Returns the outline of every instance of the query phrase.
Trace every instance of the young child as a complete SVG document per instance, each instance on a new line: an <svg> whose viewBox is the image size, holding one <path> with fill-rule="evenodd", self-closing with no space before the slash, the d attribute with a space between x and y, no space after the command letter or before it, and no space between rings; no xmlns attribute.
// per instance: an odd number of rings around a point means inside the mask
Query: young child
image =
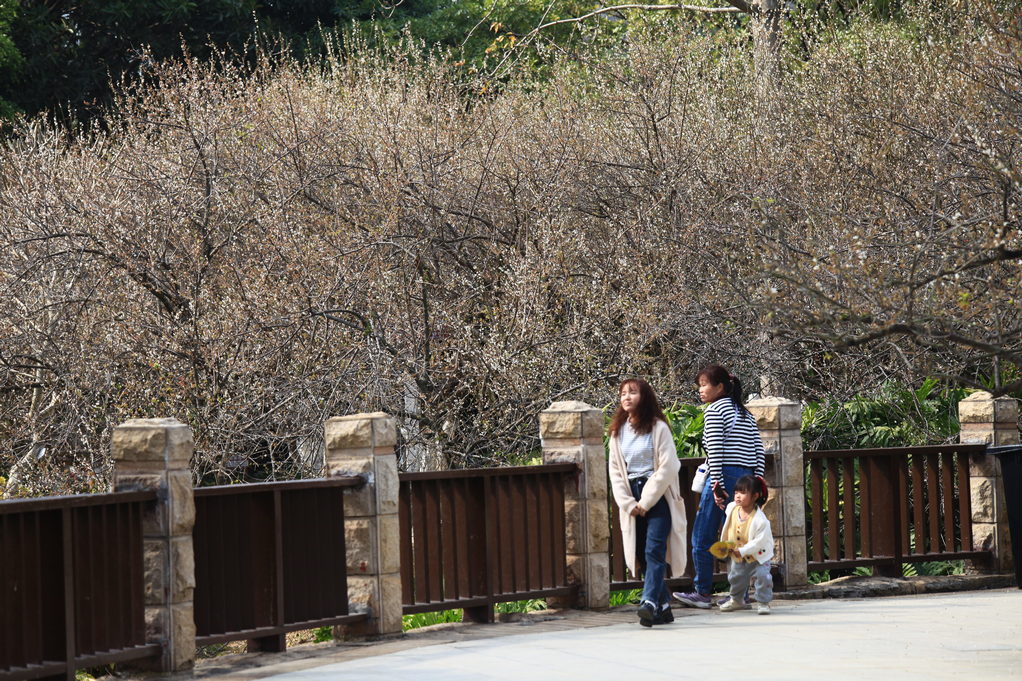
<svg viewBox="0 0 1022 681"><path fill-rule="evenodd" d="M754 584L758 615L769 615L773 584L770 569L770 561L773 556L774 542L769 521L759 507L766 501L767 493L766 486L762 479L747 474L737 480L734 491L734 500L726 508L726 517L721 536L721 541L734 542L728 576L731 597L720 605L720 611L729 612L749 608L745 598L751 580Z"/></svg>

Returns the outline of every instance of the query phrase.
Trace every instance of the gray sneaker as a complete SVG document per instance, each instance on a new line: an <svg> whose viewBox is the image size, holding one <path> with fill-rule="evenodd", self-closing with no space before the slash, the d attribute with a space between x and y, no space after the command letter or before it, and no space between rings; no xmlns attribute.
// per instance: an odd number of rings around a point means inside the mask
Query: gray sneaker
<svg viewBox="0 0 1022 681"><path fill-rule="evenodd" d="M694 591L692 592L674 592L672 595L675 600L688 607L692 607L702 609L709 609L711 605L711 599L709 595L704 595Z"/></svg>
<svg viewBox="0 0 1022 681"><path fill-rule="evenodd" d="M748 609L750 606L746 603L737 601L733 598L729 598L721 603L720 602L719 609L723 612L731 612Z"/></svg>
<svg viewBox="0 0 1022 681"><path fill-rule="evenodd" d="M757 603L756 611L758 615L769 615L771 612L770 604L766 603Z"/></svg>

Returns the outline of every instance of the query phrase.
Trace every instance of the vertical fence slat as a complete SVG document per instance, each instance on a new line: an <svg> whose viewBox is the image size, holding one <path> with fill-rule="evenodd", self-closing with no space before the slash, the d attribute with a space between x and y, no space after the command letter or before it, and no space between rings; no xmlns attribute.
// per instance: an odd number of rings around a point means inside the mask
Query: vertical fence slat
<svg viewBox="0 0 1022 681"><path fill-rule="evenodd" d="M823 488L822 459L810 460L811 506L809 517L812 527L813 547L813 560L819 562L823 560L824 538L824 524L823 519L824 501L822 497Z"/></svg>
<svg viewBox="0 0 1022 681"><path fill-rule="evenodd" d="M909 514L910 510L908 463L904 458L899 457L891 461L896 470L896 486L895 490L899 499L899 527L894 530L898 533L899 541L898 546L900 556L907 556L910 552Z"/></svg>
<svg viewBox="0 0 1022 681"><path fill-rule="evenodd" d="M440 536L444 554L442 563L443 577L443 589L446 598L457 598L459 589L457 574L458 558L457 553L461 549L456 539L455 528L457 521L454 515L454 486L450 484L443 484L439 495L440 509Z"/></svg>
<svg viewBox="0 0 1022 681"><path fill-rule="evenodd" d="M415 576L415 602L430 602L432 595L429 589L429 577L428 554L430 549L426 526L426 490L427 484L416 484L412 487L413 515L413 529Z"/></svg>
<svg viewBox="0 0 1022 681"><path fill-rule="evenodd" d="M525 579L525 591L541 588L541 575L539 563L540 551L547 547L541 547L539 539L539 501L536 486L539 480L533 476L521 476L517 479L521 481L524 496L523 511L526 539L523 544L526 564Z"/></svg>
<svg viewBox="0 0 1022 681"><path fill-rule="evenodd" d="M433 485L432 493L426 498L426 528L427 540L430 550L427 559L429 563L428 579L429 583L430 600L444 600L442 577L442 563L444 552L444 548L441 542L440 525L440 485Z"/></svg>
<svg viewBox="0 0 1022 681"><path fill-rule="evenodd" d="M575 475L562 475L562 478L555 480L553 490L552 515L554 519L554 528L552 545L554 556L554 568L553 585L563 585L567 583L566 529L565 504L565 485L574 482Z"/></svg>
<svg viewBox="0 0 1022 681"><path fill-rule="evenodd" d="M916 544L912 553L926 553L926 474L924 469L925 463L923 454L912 454L912 488L913 514L913 528L916 532Z"/></svg>
<svg viewBox="0 0 1022 681"><path fill-rule="evenodd" d="M495 587L502 593L514 591L514 569L513 562L506 549L514 545L513 520L507 516L509 507L509 500L510 492L507 486L507 480L500 478L486 478L485 483L487 489L491 489L493 496L490 500L493 513L494 534L497 538L492 554L491 568Z"/></svg>
<svg viewBox="0 0 1022 681"><path fill-rule="evenodd" d="M858 474L859 504L859 518L860 552L863 557L872 557L876 555L873 544L872 528L869 516L873 502L872 483L869 466L864 465L863 459L850 459L850 466L854 467Z"/></svg>
<svg viewBox="0 0 1022 681"><path fill-rule="evenodd" d="M524 485L520 477L512 478L502 477L501 482L506 486L507 492L503 497L504 506L501 510L501 517L510 519L513 546L524 547L528 545L528 529L525 516L526 506ZM509 552L512 578L508 591L523 591L528 589L528 572L527 557L524 551Z"/></svg>
<svg viewBox="0 0 1022 681"><path fill-rule="evenodd" d="M141 645L145 643L145 623L143 593L143 581L144 577L143 562L143 525L144 507L143 502L138 502L131 505L130 522L130 554L131 567L129 583L129 607L132 614L131 639L134 645Z"/></svg>
<svg viewBox="0 0 1022 681"><path fill-rule="evenodd" d="M474 595L473 589L471 556L476 555L480 551L479 541L474 538L473 520L478 523L478 518L473 517L468 500L472 499L472 482L467 479L455 480L454 491L455 512L454 516L459 519L467 520L467 522L459 522L456 534L456 543L458 548L456 553L457 575L457 597L462 598Z"/></svg>
<svg viewBox="0 0 1022 681"><path fill-rule="evenodd" d="M932 453L926 455L927 473L927 485L929 529L929 553L940 553L940 541L941 537L939 527L940 496L939 487L939 476L937 455Z"/></svg>
<svg viewBox="0 0 1022 681"><path fill-rule="evenodd" d="M956 454L957 462L957 472L959 512L960 550L965 551L973 550L971 520L971 492L969 476L969 454L960 452Z"/></svg>
<svg viewBox="0 0 1022 681"><path fill-rule="evenodd" d="M62 654L62 660L65 666L65 681L72 681L75 675L74 660L76 655L75 596L75 582L73 553L74 549L73 541L72 510L68 508L63 508L61 514L62 564L63 569L64 643Z"/></svg>
<svg viewBox="0 0 1022 681"><path fill-rule="evenodd" d="M411 483L402 480L399 485L399 529L401 537L400 552L400 558L402 589L402 604L411 604L415 602L414 591L414 556L412 548L412 510Z"/></svg>
<svg viewBox="0 0 1022 681"><path fill-rule="evenodd" d="M21 554L20 569L15 579L22 586L19 590L20 608L16 607L12 609L9 627L5 628L20 645L15 644L21 653L14 656L15 664L22 665L34 661L41 661L45 659L42 643L42 631L43 621L36 615L33 601L40 602L43 596L37 577L43 558L41 549L40 514L34 513L18 515L19 524L17 539L13 544L14 556ZM29 626L20 626L23 618ZM26 534L26 520L31 527ZM0 563L8 564L8 560L0 560ZM28 551L31 544L33 551Z"/></svg>
<svg viewBox="0 0 1022 681"><path fill-rule="evenodd" d="M552 551L554 530L553 502L554 486L561 481L551 475L544 475L535 479L537 486L537 519L539 523L539 531L538 544L534 549L535 559L539 564L539 588L547 588L554 585L553 576L553 565L555 556Z"/></svg>
<svg viewBox="0 0 1022 681"><path fill-rule="evenodd" d="M954 508L955 510L953 467L952 454L947 451L940 454L941 461L943 509L944 541L945 551L955 551L955 543Z"/></svg>

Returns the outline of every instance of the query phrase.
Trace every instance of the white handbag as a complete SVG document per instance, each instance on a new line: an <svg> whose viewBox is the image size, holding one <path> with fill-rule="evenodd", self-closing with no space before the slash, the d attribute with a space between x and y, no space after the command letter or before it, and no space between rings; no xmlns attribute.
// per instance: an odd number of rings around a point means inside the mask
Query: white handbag
<svg viewBox="0 0 1022 681"><path fill-rule="evenodd" d="M694 476L692 481L691 490L696 493L702 493L708 473L708 465L705 463L699 465Z"/></svg>

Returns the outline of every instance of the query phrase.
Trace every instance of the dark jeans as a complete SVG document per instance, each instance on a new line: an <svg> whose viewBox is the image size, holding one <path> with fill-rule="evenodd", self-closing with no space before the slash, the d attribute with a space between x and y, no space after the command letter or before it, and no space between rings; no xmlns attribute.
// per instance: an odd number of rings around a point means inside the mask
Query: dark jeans
<svg viewBox="0 0 1022 681"><path fill-rule="evenodd" d="M642 600L647 600L659 606L670 602L670 592L665 582L667 565L666 558L667 539L671 529L671 517L670 508L665 498L661 497L653 507L647 511L645 516L636 516L636 555L644 576ZM646 480L629 480L634 499L639 500Z"/></svg>
<svg viewBox="0 0 1022 681"><path fill-rule="evenodd" d="M711 480L707 479L701 496L698 510L693 524L692 537L692 557L695 570L694 589L701 594L708 595L712 593L712 582L714 558L709 552L709 547L718 540L725 516L724 511L715 505ZM741 476L754 474L753 469L739 466L724 466L722 470L724 486L729 496L728 502L733 500L734 485Z"/></svg>

